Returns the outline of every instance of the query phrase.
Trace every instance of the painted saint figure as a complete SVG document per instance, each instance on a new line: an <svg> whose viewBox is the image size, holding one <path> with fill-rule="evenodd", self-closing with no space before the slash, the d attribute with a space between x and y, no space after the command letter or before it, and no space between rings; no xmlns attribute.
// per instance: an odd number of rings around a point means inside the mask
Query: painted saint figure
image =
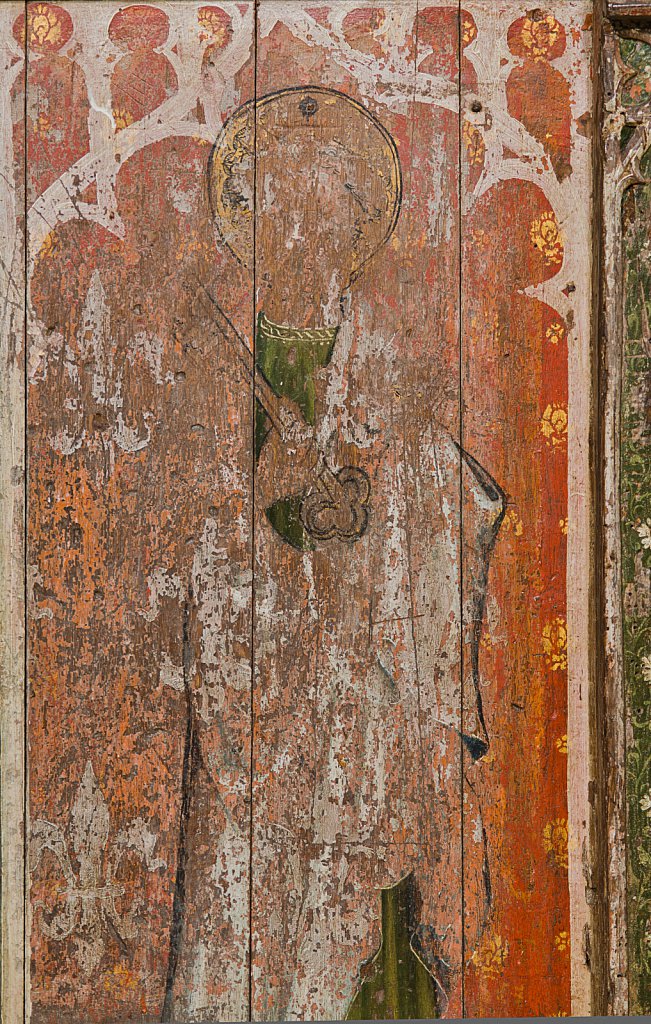
<svg viewBox="0 0 651 1024"><path fill-rule="evenodd" d="M489 747L480 694L479 647L491 553L505 509L501 489L402 378L397 339L364 332L370 300L354 284L394 231L401 206L401 176L397 148L388 131L356 101L326 88L295 88L270 94L242 107L227 124L210 158L210 192L218 230L235 256L253 269L257 325L254 354L240 349L255 376L255 609L251 940L254 1019L357 1019L443 1015L485 923L491 900L486 838L476 794L476 773ZM214 315L235 347L242 345L217 304ZM186 978L192 977L198 954L188 947L182 955ZM369 380L365 361L371 352L381 375ZM178 1012L191 1011L191 1002L178 999Z"/></svg>

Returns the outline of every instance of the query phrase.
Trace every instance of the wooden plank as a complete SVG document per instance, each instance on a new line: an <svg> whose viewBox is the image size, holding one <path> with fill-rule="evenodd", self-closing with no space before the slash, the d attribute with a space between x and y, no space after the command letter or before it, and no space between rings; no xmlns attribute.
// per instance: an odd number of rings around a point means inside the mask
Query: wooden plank
<svg viewBox="0 0 651 1024"><path fill-rule="evenodd" d="M352 466L369 480L368 520L359 536L319 538L320 519L300 518L310 492L312 459L290 458L272 430L261 447L256 476L256 565L253 886L253 1014L256 1019L320 1019L412 1017L461 1013L462 901L460 774L459 488L458 417L458 218L457 13L455 7L421 3L392 1L377 9L355 2L295 4L265 0L259 5L256 230L256 286L261 315L255 355L276 391L295 401L308 438L312 429L334 475ZM393 146L402 170L402 201L391 237L396 192ZM346 529L349 521L340 509L335 523Z"/></svg>
<svg viewBox="0 0 651 1024"><path fill-rule="evenodd" d="M252 94L253 3L136 5L106 3L28 4L29 47L28 124L30 309L29 454L30 673L31 1021L167 1020L191 1017L248 1018L248 927L252 424L251 378L217 322L213 303L220 303L249 345L253 303L251 273L237 262L215 230L207 189L209 150L229 113Z"/></svg>
<svg viewBox="0 0 651 1024"><path fill-rule="evenodd" d="M602 69L605 96L603 205L604 209L604 258L601 295L604 339L604 542L605 666L604 689L605 715L605 797L608 833L608 927L609 1012L622 1015L633 1011L645 1001L646 916L643 896L649 885L649 873L637 848L644 828L644 737L640 731L648 717L644 702L639 702L643 664L635 640L638 630L644 635L647 588L642 540L636 529L644 526L629 515L643 497L635 457L644 448L645 431L638 425L634 443L636 401L644 401L642 381L636 381L634 354L640 343L640 322L644 323L644 258L636 250L645 231L644 216L645 189L636 190L648 181L648 165L641 162L651 140L647 109L648 44L607 32ZM640 394L634 400L636 383Z"/></svg>
<svg viewBox="0 0 651 1024"><path fill-rule="evenodd" d="M651 142L647 82L651 56L651 47L644 41L610 36L607 67L612 71L609 118L605 136L607 159L604 190L609 207L605 287L615 301L606 321L609 368L613 370L606 398L609 419L617 418L620 431L609 431L605 467L610 496L618 486L608 519L608 554L615 549L618 560L607 565L606 582L610 613L607 635L611 667L618 669L617 689L612 671L609 678L610 706L618 717L617 749L622 767L611 801L620 827L617 836L617 902L622 918L612 936L612 961L616 966L618 954L629 969L617 995L629 1013L646 1014L651 1006L651 962L649 958L649 901L651 894L651 870L646 853L651 832L648 813L650 784L648 735L651 711L648 695L648 649L651 624L649 546L649 476L648 459L649 355L648 348L649 272L647 253L649 233L649 146Z"/></svg>
<svg viewBox="0 0 651 1024"><path fill-rule="evenodd" d="M497 536L485 527L484 558L490 541L495 543L484 623L472 602L478 576L477 543L464 536L464 630L479 630L481 657L474 682L481 692L490 747L481 762L464 772L469 793L486 808L483 818L469 810L476 840L485 835L492 872L492 901L483 936L467 967L466 1012L472 1016L590 1013L590 979L585 950L589 895L583 865L589 854L588 662L590 553L589 461L590 399L590 279L591 97L589 88L592 3L560 2L537 12L517 4L470 2L464 5L467 26L462 71L463 166L462 275L462 444L501 485L506 512ZM464 524L477 520L470 494L464 502ZM478 921L467 914L468 949ZM467 891L477 871L467 855ZM472 848L473 837L468 827L464 850Z"/></svg>
<svg viewBox="0 0 651 1024"><path fill-rule="evenodd" d="M3 599L0 605L0 734L3 740L0 749L1 923L0 958L1 966L0 995L3 1023L18 1024L24 1020L25 985L24 980L24 695L25 677L24 586L24 517L25 513L24 390L25 325L24 282L25 236L24 199L24 102L26 69L24 35L18 20L24 5L14 1L0 6L0 95L2 132L0 142L0 293L3 299L0 332L0 572L3 582Z"/></svg>

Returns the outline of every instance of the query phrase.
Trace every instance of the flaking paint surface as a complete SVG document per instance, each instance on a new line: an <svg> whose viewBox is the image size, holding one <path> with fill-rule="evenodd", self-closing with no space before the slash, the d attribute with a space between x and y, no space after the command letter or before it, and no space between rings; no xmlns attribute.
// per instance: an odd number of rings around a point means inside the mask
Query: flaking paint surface
<svg viewBox="0 0 651 1024"><path fill-rule="evenodd" d="M567 770L567 651L566 566L569 349L583 346L588 232L579 197L588 184L588 2L567 0L538 15L515 3L451 5L396 0L383 6L261 1L255 26L253 4L28 4L27 128L30 292L29 419L31 986L32 1021L247 1019L319 1019L344 1019L382 942L380 890L413 875L410 927L435 986L441 1016L570 1013ZM375 239L372 216L358 229L354 213L369 181L346 113L306 140L297 127L324 112L287 108L285 151L275 151L274 100L239 145L241 195L217 208L209 187L211 146L242 103L293 87L297 103L342 94L378 121L397 151L402 183L398 222L362 269L363 239ZM259 313L296 331L338 327L327 364L310 367L311 429L287 442L273 428L254 453L254 364ZM275 501L307 493L314 442L333 476L350 467L371 487L363 530L300 550L265 514ZM267 366L267 382L297 422L293 400ZM14 145L23 144L22 98L16 86ZM388 143L369 128L379 167Z"/></svg>

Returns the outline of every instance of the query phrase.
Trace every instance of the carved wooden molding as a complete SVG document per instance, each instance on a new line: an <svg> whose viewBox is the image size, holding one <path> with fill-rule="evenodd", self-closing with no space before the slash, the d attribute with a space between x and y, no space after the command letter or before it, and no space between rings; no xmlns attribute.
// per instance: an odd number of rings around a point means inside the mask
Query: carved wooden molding
<svg viewBox="0 0 651 1024"><path fill-rule="evenodd" d="M601 439L603 462L603 632L605 645L603 665L602 775L607 853L605 870L608 994L608 1014L645 1014L651 1007L651 958L649 954L651 879L651 862L647 857L651 818L647 811L650 777L645 759L651 754L651 707L646 688L648 652L641 646L651 627L648 556L651 540L647 536L651 505L648 472L650 437L644 409L649 400L647 298L646 278L650 270L648 212L651 202L651 91L646 87L651 69L651 43L647 34L606 25L601 71L604 105L602 123L603 177L602 181L603 237L601 281ZM634 10L651 18L651 4L609 4L609 14Z"/></svg>
<svg viewBox="0 0 651 1024"><path fill-rule="evenodd" d="M642 3L628 2L628 0L607 0L607 12L610 17L614 19L625 19L629 21L651 21L651 3Z"/></svg>

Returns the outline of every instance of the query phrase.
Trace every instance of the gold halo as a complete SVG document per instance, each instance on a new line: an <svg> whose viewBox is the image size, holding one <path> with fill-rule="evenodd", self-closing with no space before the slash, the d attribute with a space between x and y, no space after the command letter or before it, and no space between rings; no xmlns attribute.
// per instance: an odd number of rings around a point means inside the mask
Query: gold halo
<svg viewBox="0 0 651 1024"><path fill-rule="evenodd" d="M253 223L255 163L254 138L259 145L270 113L275 112L285 130L292 130L291 118L295 118L297 130L307 125L325 133L336 130L344 118L356 122L356 129L351 132L360 157L375 170L380 187L381 207L375 207L373 216L359 216L352 239L352 270L350 280L354 280L372 257L387 241L395 228L399 216L402 194L402 177L397 147L391 135L376 117L355 100L339 91L320 86L310 87L299 86L276 91L242 105L227 121L211 152L208 170L209 191L211 206L220 235L238 261L249 268L253 266Z"/></svg>

